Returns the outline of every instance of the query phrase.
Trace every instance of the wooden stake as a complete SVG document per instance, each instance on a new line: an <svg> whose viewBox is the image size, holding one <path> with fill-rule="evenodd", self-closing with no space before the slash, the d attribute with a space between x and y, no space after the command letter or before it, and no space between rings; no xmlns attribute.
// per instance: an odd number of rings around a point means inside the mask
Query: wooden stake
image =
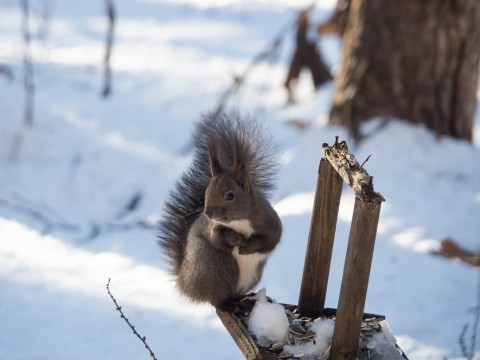
<svg viewBox="0 0 480 360"><path fill-rule="evenodd" d="M216 309L217 314L241 351L247 360L272 360L276 358L276 354L273 353L264 348L259 347L255 342L241 320L232 313Z"/></svg>
<svg viewBox="0 0 480 360"><path fill-rule="evenodd" d="M330 266L335 232L343 181L337 172L328 161L322 159L320 163L308 242L306 253L303 275L298 305L298 309L301 314L305 316L317 316L323 313L324 307Z"/></svg>
<svg viewBox="0 0 480 360"><path fill-rule="evenodd" d="M365 303L378 223L381 205L381 201L369 203L360 200L356 197L352 221L339 300L336 321L332 343L331 360L355 360L357 356L359 337Z"/></svg>

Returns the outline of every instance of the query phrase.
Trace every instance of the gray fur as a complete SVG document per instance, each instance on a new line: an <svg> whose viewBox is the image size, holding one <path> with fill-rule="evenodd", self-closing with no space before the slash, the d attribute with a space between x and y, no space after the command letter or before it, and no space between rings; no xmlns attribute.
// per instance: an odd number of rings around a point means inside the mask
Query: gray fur
<svg viewBox="0 0 480 360"><path fill-rule="evenodd" d="M226 301L235 298L252 289L259 281L268 256L279 242L282 229L280 219L268 201L268 196L272 190L276 164L273 158L275 151L270 138L255 120L242 118L236 112L217 116L205 116L196 126L193 138L195 153L192 165L181 177L165 206L165 213L160 223L159 243L171 264L171 271L177 278L177 287L181 293L196 302L209 302L215 306L222 306Z"/></svg>

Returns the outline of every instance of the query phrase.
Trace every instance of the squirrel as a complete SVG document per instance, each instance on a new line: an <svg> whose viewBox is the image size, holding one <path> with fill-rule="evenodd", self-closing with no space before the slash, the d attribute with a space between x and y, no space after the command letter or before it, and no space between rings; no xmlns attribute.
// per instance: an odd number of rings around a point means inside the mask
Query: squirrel
<svg viewBox="0 0 480 360"><path fill-rule="evenodd" d="M194 158L191 165L180 178L165 205L164 215L160 222L159 244L167 258L176 281L176 286L179 292L194 302L208 302L218 308L228 309L233 303L255 287L259 282L268 257L280 241L282 230L280 218L267 199L273 189L277 165L274 159L275 151L270 138L256 120L243 117L236 113L221 113L216 115L204 115L196 125L193 135Z"/></svg>

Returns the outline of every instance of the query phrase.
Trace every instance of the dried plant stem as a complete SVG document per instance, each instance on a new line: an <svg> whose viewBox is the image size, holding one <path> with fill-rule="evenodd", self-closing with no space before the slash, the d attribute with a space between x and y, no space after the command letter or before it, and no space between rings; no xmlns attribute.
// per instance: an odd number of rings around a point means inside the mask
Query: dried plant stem
<svg viewBox="0 0 480 360"><path fill-rule="evenodd" d="M477 285L477 300L476 305L474 309L474 315L473 326L471 330L470 347L468 348L466 337L469 328L469 324L465 324L460 334L459 339L459 343L461 350L463 358L464 356L468 360L473 360L475 353L476 344L478 329L480 322L480 278Z"/></svg>
<svg viewBox="0 0 480 360"><path fill-rule="evenodd" d="M468 354L467 348L466 341L465 339L468 328L468 324L465 324L463 327L459 337L459 342L462 354L466 359L469 359Z"/></svg>
<svg viewBox="0 0 480 360"><path fill-rule="evenodd" d="M63 231L71 233L79 233L85 230L84 227L79 224L71 223L62 219L54 219L36 206L36 204L26 199L22 199L22 203L13 202L0 198L0 208L5 208L27 216L43 226L42 234L47 234L56 231ZM141 219L128 222L112 222L98 223L94 222L89 224L88 233L86 236L79 238L79 240L92 240L106 233L121 232L137 228L144 229L155 229L156 225L147 219ZM49 208L50 212L54 211L50 208Z"/></svg>
<svg viewBox="0 0 480 360"><path fill-rule="evenodd" d="M117 302L115 298L110 291L109 287L111 279L109 277L106 287L108 295L110 296L116 307L116 310L120 313L120 317L125 321L132 330L134 334L135 335L140 339L145 346L145 347L149 352L150 356L155 360L157 360L153 352L149 346L146 341L146 337L144 335L143 337L136 331L135 327L131 324L122 311L122 309Z"/></svg>
<svg viewBox="0 0 480 360"><path fill-rule="evenodd" d="M106 4L107 13L108 21L108 27L106 40L104 62L104 84L102 92L102 96L105 98L109 96L111 92L111 68L110 61L113 43L114 38L115 18L116 20L115 11L113 0L105 0Z"/></svg>
<svg viewBox="0 0 480 360"><path fill-rule="evenodd" d="M216 107L213 112L214 116L218 116L224 109L228 101L233 95L239 91L246 81L247 78L257 65L273 57L279 50L284 38L288 33L296 24L296 20L287 22L279 31L273 40L260 52L254 57L241 74L234 77L233 84L227 89L224 92L220 98Z"/></svg>
<svg viewBox="0 0 480 360"><path fill-rule="evenodd" d="M470 347L470 356L468 360L473 359L475 351L477 337L478 329L480 321L480 279L477 284L477 302L475 310L475 315L474 322L472 330L471 342Z"/></svg>
<svg viewBox="0 0 480 360"><path fill-rule="evenodd" d="M27 0L20 0L23 15L22 24L22 31L24 47L23 57L24 69L24 90L25 94L24 113L24 124L28 126L33 126L34 98L34 82L33 80L34 74L31 50L31 37L29 23L30 18L29 1Z"/></svg>

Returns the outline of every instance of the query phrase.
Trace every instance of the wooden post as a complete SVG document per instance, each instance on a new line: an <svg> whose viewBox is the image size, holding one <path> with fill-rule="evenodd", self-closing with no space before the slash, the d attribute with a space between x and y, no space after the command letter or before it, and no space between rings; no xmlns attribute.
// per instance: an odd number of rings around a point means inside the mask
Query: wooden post
<svg viewBox="0 0 480 360"><path fill-rule="evenodd" d="M298 312L304 316L315 317L321 315L336 315L336 321L329 360L355 360L358 354L360 360L370 358L370 352L358 353L358 348L362 319L370 314L364 314L364 309L381 205L385 199L373 189L373 179L349 152L345 141L339 142L337 137L333 146L323 145L324 157L320 163L302 281L298 306ZM338 306L337 310L324 308L331 259L343 181L351 187L356 197ZM258 346L246 328L244 323L233 314L216 309L218 315L248 360L265 360L276 359L278 354L266 348ZM399 354L395 359L407 356Z"/></svg>
<svg viewBox="0 0 480 360"><path fill-rule="evenodd" d="M370 271L381 205L381 201L368 203L356 198L352 220L339 300L336 321L332 343L331 360L353 360L357 359L358 344L368 285Z"/></svg>
<svg viewBox="0 0 480 360"><path fill-rule="evenodd" d="M343 181L337 172L327 160L321 158L318 174L317 184L307 247L303 274L298 305L299 312L305 316L317 316L323 313L324 307L331 259Z"/></svg>

